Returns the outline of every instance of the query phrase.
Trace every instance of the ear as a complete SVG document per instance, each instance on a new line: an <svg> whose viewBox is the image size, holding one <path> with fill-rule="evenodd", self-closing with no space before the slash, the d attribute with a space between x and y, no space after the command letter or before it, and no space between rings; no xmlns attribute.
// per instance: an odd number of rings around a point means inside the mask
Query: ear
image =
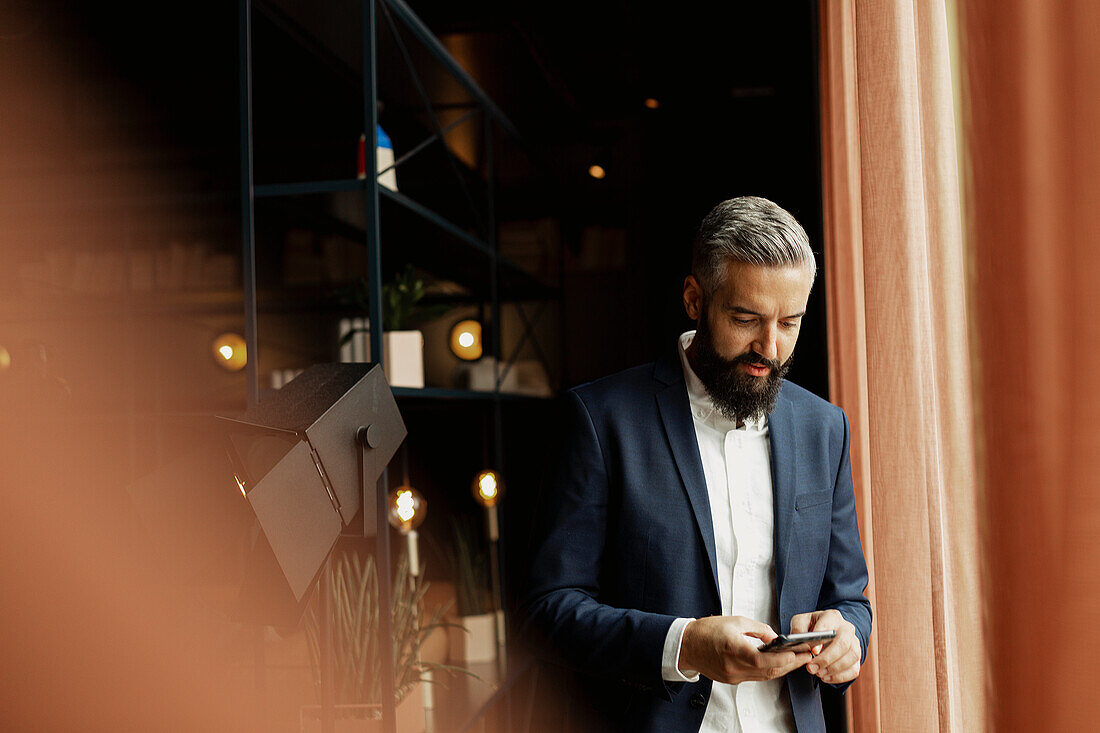
<svg viewBox="0 0 1100 733"><path fill-rule="evenodd" d="M683 286L683 291L682 295L683 303L687 316L692 320L697 322L701 316L703 301L703 291L700 285L693 275L688 275L685 279Z"/></svg>

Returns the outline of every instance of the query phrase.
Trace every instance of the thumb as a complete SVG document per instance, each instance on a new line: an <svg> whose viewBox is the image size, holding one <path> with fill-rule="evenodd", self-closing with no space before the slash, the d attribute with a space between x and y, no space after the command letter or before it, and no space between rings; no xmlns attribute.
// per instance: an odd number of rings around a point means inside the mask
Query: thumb
<svg viewBox="0 0 1100 733"><path fill-rule="evenodd" d="M791 633L804 633L810 630L813 619L813 615L810 613L805 613L794 616L791 621L790 628Z"/></svg>
<svg viewBox="0 0 1100 733"><path fill-rule="evenodd" d="M744 635L753 637L761 640L766 643L771 641L776 638L777 634L769 625L763 623L750 620L743 631Z"/></svg>

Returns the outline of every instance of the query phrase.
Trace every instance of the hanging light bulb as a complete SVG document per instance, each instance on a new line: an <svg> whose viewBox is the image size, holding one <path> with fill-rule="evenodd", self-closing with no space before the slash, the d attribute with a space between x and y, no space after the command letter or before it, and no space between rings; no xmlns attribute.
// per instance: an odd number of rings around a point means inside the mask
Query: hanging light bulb
<svg viewBox="0 0 1100 733"><path fill-rule="evenodd" d="M414 578L419 576L420 570L417 529L425 519L427 502L417 490L407 484L399 487L392 492L389 497L389 514L388 519L391 525L405 536L407 545L409 568L410 575Z"/></svg>
<svg viewBox="0 0 1100 733"><path fill-rule="evenodd" d="M501 660L506 660L506 650L505 625L503 615L503 602L499 571L499 552L498 547L500 536L498 506L504 492L504 484L497 472L488 468L480 472L475 478L472 485L472 492L475 499L484 509L490 543L490 568L497 637Z"/></svg>
<svg viewBox="0 0 1100 733"><path fill-rule="evenodd" d="M606 171L603 166L598 164L594 164L589 167L588 172L590 176L598 180L600 180L606 177Z"/></svg>
<svg viewBox="0 0 1100 733"><path fill-rule="evenodd" d="M419 492L411 486L403 485L394 490L389 497L389 521L392 526L403 534L413 531L420 526L426 516L426 508L427 502Z"/></svg>
<svg viewBox="0 0 1100 733"><path fill-rule="evenodd" d="M479 504L486 508L493 507L500 501L504 488L503 482L494 470L486 470L479 473L475 478L472 487L472 492L475 499Z"/></svg>

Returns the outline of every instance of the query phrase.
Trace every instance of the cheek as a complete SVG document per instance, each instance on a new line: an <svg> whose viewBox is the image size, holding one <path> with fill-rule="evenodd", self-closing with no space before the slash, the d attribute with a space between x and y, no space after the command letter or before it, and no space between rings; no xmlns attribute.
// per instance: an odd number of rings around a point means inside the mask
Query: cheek
<svg viewBox="0 0 1100 733"><path fill-rule="evenodd" d="M735 327L729 326L724 326L713 332L715 349L723 358L732 359L749 350L752 339Z"/></svg>
<svg viewBox="0 0 1100 733"><path fill-rule="evenodd" d="M781 362L786 361L793 353L797 340L797 333L781 339L779 347L780 353L779 357Z"/></svg>

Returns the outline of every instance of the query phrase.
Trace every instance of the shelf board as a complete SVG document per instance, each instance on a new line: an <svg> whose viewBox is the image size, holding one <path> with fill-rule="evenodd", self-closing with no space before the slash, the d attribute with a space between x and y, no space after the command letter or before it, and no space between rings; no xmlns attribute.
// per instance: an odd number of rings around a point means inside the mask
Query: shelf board
<svg viewBox="0 0 1100 733"><path fill-rule="evenodd" d="M243 290L230 288L213 290L166 290L112 294L67 292L44 293L21 298L15 297L0 300L0 322L66 319L94 319L127 315L137 316L190 315L245 315ZM328 312L337 313L350 312L349 308L339 303L336 297L322 288L290 288L277 291L260 291L257 295L257 309L263 313Z"/></svg>
<svg viewBox="0 0 1100 733"><path fill-rule="evenodd" d="M363 179L339 179L308 182L294 182L258 185L254 187L254 197L261 198L310 195L359 191L366 191L367 181ZM428 207L399 192L393 191L383 186L379 186L380 198L388 199L421 217L452 236L488 256L493 256L493 251L490 245L482 239L470 234L461 227L445 218Z"/></svg>
<svg viewBox="0 0 1100 733"><path fill-rule="evenodd" d="M412 262L424 270L467 287L473 295L472 300L491 300L491 268L494 258L499 269L498 294L502 301L557 299L561 292L560 287L546 283L506 258L495 253L488 243L414 199L382 187L380 191L380 214L383 267L385 273L400 271L406 262ZM342 179L324 181L271 184L254 187L258 200L272 201L279 198L279 206L257 207L257 233L267 231L269 236L277 236L278 228L268 228L276 218L286 227L296 227L339 236L358 242L366 242L366 230L327 211L316 195L331 195L366 190L367 180Z"/></svg>
<svg viewBox="0 0 1100 733"><path fill-rule="evenodd" d="M444 400L459 400L490 401L498 399L511 401L534 400L543 401L553 399L549 397L510 393L501 393L486 391L456 389L432 387L419 388L399 387L390 387L395 397L402 398Z"/></svg>

